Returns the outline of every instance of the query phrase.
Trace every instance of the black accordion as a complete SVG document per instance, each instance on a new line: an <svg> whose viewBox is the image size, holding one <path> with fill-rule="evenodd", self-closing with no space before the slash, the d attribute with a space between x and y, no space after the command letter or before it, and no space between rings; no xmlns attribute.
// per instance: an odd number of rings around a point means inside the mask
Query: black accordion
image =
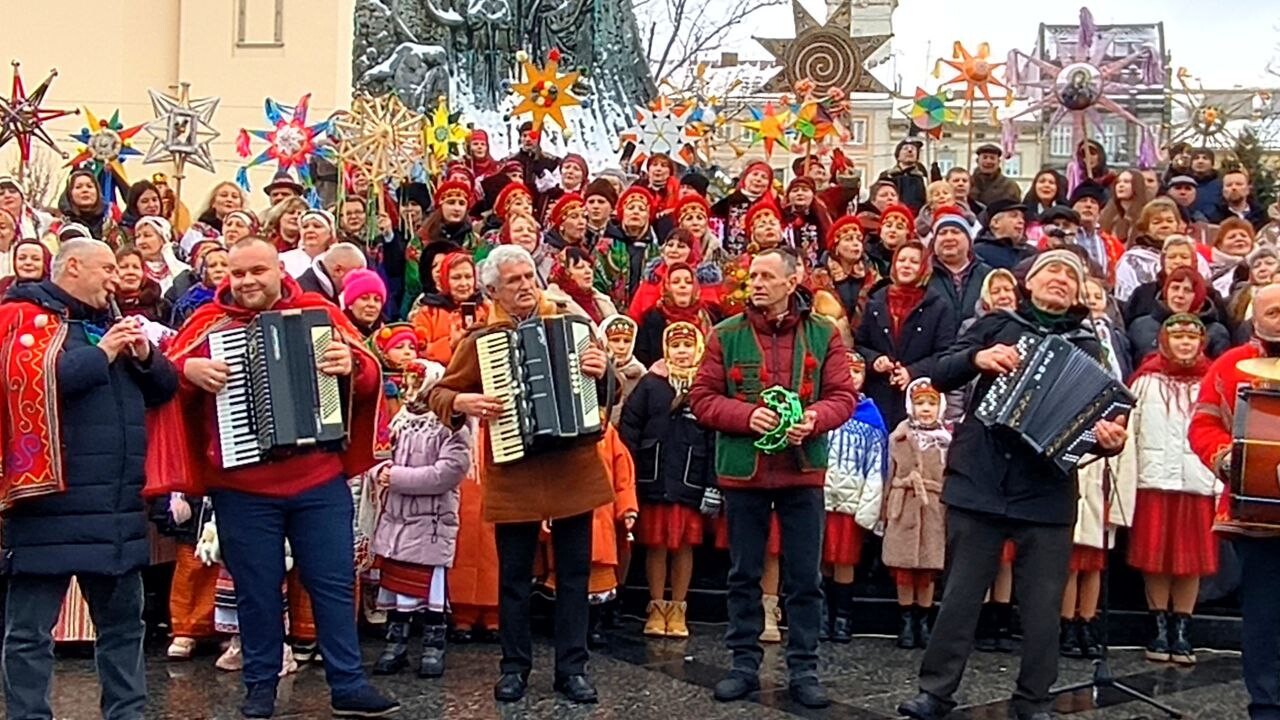
<svg viewBox="0 0 1280 720"><path fill-rule="evenodd" d="M1126 387L1115 379L1099 362L1061 336L1023 334L1015 344L1021 360L1016 370L996 378L976 409L976 418L987 426L1005 427L1015 432L1038 453L1068 473L1078 465L1083 455L1091 450L1096 441L1094 426L1099 419L1111 420L1132 410L1136 400Z"/></svg>
<svg viewBox="0 0 1280 720"><path fill-rule="evenodd" d="M320 309L263 312L243 327L209 334L210 358L224 361L230 370L226 386L216 397L216 419L223 468L229 469L268 461L276 450L330 445L339 448L347 435L340 379L320 372L318 366L327 348L335 341L335 330L327 311Z"/></svg>
<svg viewBox="0 0 1280 720"><path fill-rule="evenodd" d="M497 329L480 333L475 340L484 394L502 399L502 410L498 417L488 423L494 464L508 464L543 451L579 442L598 439L603 429L596 381L580 373L580 355L593 341L593 328L587 319L574 316L547 316L523 322L514 329Z"/></svg>

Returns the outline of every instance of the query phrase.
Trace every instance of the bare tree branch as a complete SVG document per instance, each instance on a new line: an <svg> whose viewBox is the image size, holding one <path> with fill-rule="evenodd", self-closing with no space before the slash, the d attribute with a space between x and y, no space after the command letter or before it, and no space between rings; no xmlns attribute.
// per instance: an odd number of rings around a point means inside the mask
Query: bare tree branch
<svg viewBox="0 0 1280 720"><path fill-rule="evenodd" d="M718 49L731 29L745 21L759 10L788 3L790 0L737 0L726 10L720 9L719 4L708 0L699 3L697 11L690 17L684 17L687 0L666 0L669 8L678 6L679 14L672 13L671 33L661 58L655 60L651 57L654 77L661 83L671 73L696 61L699 55Z"/></svg>

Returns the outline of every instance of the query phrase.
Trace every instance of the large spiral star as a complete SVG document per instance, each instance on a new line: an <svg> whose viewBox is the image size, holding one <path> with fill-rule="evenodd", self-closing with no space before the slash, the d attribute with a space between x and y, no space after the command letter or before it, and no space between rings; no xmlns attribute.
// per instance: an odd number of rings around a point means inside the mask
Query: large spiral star
<svg viewBox="0 0 1280 720"><path fill-rule="evenodd" d="M800 82L812 82L814 95L825 96L834 88L844 93L890 91L865 69L864 65L867 58L890 39L889 35L850 36L851 0L844 0L829 16L825 25L820 23L796 0L792 0L796 37L787 39L754 38L782 64L783 70L763 85L760 92L791 93Z"/></svg>

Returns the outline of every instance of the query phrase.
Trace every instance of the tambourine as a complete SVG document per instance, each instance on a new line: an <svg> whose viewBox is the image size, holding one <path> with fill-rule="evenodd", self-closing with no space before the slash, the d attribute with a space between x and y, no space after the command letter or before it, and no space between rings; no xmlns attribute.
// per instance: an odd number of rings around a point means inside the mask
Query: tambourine
<svg viewBox="0 0 1280 720"><path fill-rule="evenodd" d="M802 422L804 413L798 393L776 385L763 391L760 398L763 405L777 414L779 418L779 425L755 441L754 445L758 450L770 454L775 454L784 450L788 445L787 435L790 429Z"/></svg>

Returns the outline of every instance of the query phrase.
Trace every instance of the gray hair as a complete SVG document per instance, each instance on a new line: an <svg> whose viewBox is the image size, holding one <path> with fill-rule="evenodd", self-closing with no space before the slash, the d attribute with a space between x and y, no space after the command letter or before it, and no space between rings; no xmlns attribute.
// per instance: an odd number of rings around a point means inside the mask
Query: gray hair
<svg viewBox="0 0 1280 720"><path fill-rule="evenodd" d="M363 252L357 245L347 242L341 242L333 245L324 252L322 259L326 265L331 265L336 262L340 262L345 265L349 264L363 268L367 266L367 260Z"/></svg>
<svg viewBox="0 0 1280 720"><path fill-rule="evenodd" d="M505 266L522 263L536 268L536 264L531 254L523 248L516 245L500 245L493 250L481 264L479 270L481 285L486 288L493 288L497 286L499 281L501 268Z"/></svg>
<svg viewBox="0 0 1280 720"><path fill-rule="evenodd" d="M784 266L784 271L787 276L794 275L801 267L797 255L789 249L780 247L774 247L758 252L753 259L775 255L780 258Z"/></svg>
<svg viewBox="0 0 1280 720"><path fill-rule="evenodd" d="M112 253L109 245L99 240L88 238L82 238L76 237L61 243L60 248L52 263L50 277L55 280L64 274L69 260L73 258L82 260L93 252L100 249Z"/></svg>

